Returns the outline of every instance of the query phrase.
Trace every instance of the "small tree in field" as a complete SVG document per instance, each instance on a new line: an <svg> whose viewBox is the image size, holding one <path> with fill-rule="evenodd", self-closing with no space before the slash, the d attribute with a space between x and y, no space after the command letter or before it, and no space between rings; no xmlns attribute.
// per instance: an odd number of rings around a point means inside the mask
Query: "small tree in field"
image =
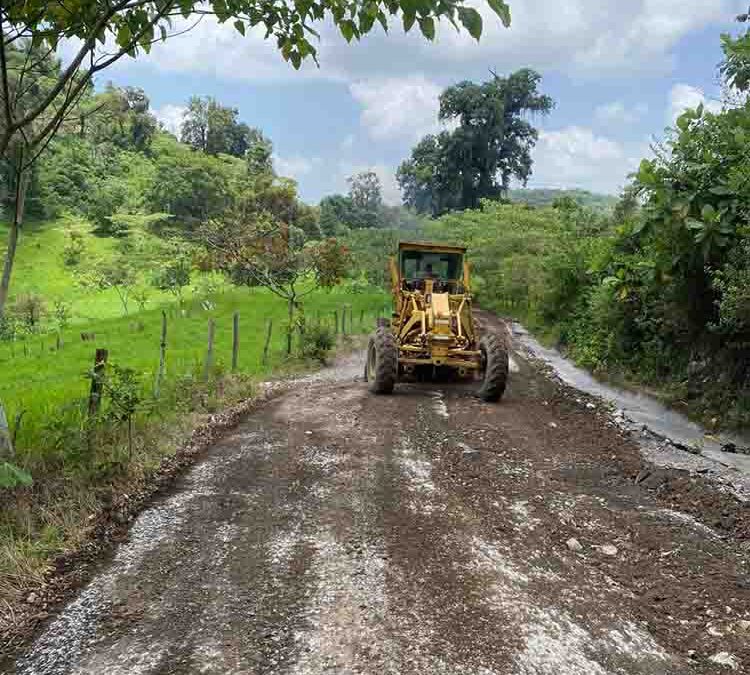
<svg viewBox="0 0 750 675"><path fill-rule="evenodd" d="M346 271L349 261L348 250L334 239L319 241L307 241L302 230L262 218L249 223L231 216L219 222L210 223L203 231L203 241L215 251L218 267L230 276L235 283L266 288L287 302L289 326L287 338L287 354L291 353L293 328L300 314L304 297L320 288L330 288L339 283Z"/></svg>
<svg viewBox="0 0 750 675"><path fill-rule="evenodd" d="M153 285L160 290L167 291L176 297L181 306L183 302L183 289L190 285L192 268L192 258L189 250L182 244L175 242L170 245L167 250L168 255L163 263L157 271L153 278Z"/></svg>
<svg viewBox="0 0 750 675"><path fill-rule="evenodd" d="M123 255L111 260L103 260L94 264L90 271L79 275L78 282L81 287L99 291L114 289L119 299L125 315L129 314L129 303L138 280L137 271Z"/></svg>

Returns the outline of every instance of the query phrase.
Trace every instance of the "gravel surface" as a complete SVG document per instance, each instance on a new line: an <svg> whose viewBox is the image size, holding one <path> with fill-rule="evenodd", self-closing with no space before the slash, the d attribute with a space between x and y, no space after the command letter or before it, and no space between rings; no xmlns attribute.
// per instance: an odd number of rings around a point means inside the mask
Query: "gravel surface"
<svg viewBox="0 0 750 675"><path fill-rule="evenodd" d="M654 465L597 402L546 376L534 361L517 352L506 398L498 406L479 401L468 384L401 384L391 397L372 396L360 378L363 356L359 353L320 375L299 380L252 413L164 495L138 517L111 561L51 620L15 664L20 674L323 673L514 675L671 675L750 672L750 509L734 493L698 472Z"/></svg>

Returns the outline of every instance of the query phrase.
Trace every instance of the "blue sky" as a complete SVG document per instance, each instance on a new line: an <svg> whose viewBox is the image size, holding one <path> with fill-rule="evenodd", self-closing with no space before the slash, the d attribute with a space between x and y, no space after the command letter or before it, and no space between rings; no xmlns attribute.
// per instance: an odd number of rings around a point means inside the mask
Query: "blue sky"
<svg viewBox="0 0 750 675"><path fill-rule="evenodd" d="M286 64L259 32L242 37L229 26L204 19L193 31L156 46L150 55L117 64L106 76L117 84L144 87L159 118L167 125L178 125L183 106L191 94L210 95L239 109L241 119L264 130L273 140L277 171L297 179L303 199L313 203L326 194L346 190L346 176L371 167L380 175L388 201L399 201L393 173L421 135L437 130L437 97L443 87L462 79L483 80L491 68L502 75L523 66L535 67L544 77L542 87L558 104L550 116L539 121L541 137L534 154L535 164L531 187L576 187L615 193L679 111L704 101L711 106L719 106L720 92L717 83L720 32L738 30L732 18L747 8L748 0L510 0L514 23L506 31L479 0L475 4L485 16L485 32L479 44L445 24L431 44L416 34L404 35L396 23L388 35L376 31L358 44L347 45L328 24L321 27L320 68L308 63L299 73Z"/></svg>

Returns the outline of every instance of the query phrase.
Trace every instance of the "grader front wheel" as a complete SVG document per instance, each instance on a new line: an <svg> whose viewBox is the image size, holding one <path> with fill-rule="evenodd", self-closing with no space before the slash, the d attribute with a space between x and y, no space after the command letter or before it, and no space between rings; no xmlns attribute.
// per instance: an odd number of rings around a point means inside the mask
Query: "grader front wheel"
<svg viewBox="0 0 750 675"><path fill-rule="evenodd" d="M380 327L370 338L368 346L365 373L371 392L378 394L389 394L393 391L398 372L398 349L396 341L392 333L386 327Z"/></svg>
<svg viewBox="0 0 750 675"><path fill-rule="evenodd" d="M509 367L509 357L507 349L504 343L497 335L490 334L483 337L480 342L480 348L482 363L482 381L478 396L483 400L489 402L495 402L501 399L506 389Z"/></svg>

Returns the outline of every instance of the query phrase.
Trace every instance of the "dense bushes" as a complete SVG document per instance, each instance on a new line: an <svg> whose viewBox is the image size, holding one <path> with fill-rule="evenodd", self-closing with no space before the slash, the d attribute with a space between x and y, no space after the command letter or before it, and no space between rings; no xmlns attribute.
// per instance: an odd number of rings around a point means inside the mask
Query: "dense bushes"
<svg viewBox="0 0 750 675"><path fill-rule="evenodd" d="M483 202L482 209L447 215L426 227L427 237L468 244L475 270L475 290L482 305L515 315L562 344L578 362L596 371L625 376L661 389L702 417L737 425L750 424L750 229L746 221L750 208L750 107L712 114L700 109L683 115L664 153L642 164L632 188L612 215L560 201L555 208L530 209L524 206Z"/></svg>

